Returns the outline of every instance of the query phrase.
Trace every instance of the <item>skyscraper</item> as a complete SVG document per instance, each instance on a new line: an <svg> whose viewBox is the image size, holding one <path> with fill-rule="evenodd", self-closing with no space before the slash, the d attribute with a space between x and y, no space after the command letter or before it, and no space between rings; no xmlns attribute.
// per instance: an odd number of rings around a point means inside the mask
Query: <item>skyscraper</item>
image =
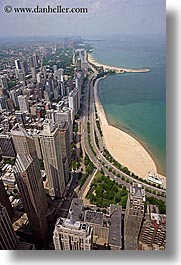
<svg viewBox="0 0 181 265"><path fill-rule="evenodd" d="M78 108L78 91L79 90L76 89L72 90L69 94L68 98L69 102L69 107L72 111L72 119L73 121L76 114L77 114Z"/></svg>
<svg viewBox="0 0 181 265"><path fill-rule="evenodd" d="M28 111L29 111L28 96L26 95L19 95L18 97L19 107L21 112Z"/></svg>
<svg viewBox="0 0 181 265"><path fill-rule="evenodd" d="M77 58L77 69L80 70L81 68L81 59L79 58Z"/></svg>
<svg viewBox="0 0 181 265"><path fill-rule="evenodd" d="M38 58L37 54L33 54L32 59L33 63L33 67L35 67L35 68L39 66L38 59Z"/></svg>
<svg viewBox="0 0 181 265"><path fill-rule="evenodd" d="M17 157L15 165L15 175L19 190L22 197L23 204L29 220L32 230L34 239L36 244L41 246L47 243L48 229L47 220L46 216L48 207L47 202L40 171L34 141L32 137L22 128L18 124L12 129L11 133L13 137L13 140L17 154Z"/></svg>
<svg viewBox="0 0 181 265"><path fill-rule="evenodd" d="M21 68L25 76L26 75L28 74L28 66L27 61L24 61L20 63Z"/></svg>
<svg viewBox="0 0 181 265"><path fill-rule="evenodd" d="M34 67L33 68L32 66L31 71L32 78L35 82L36 78L36 68Z"/></svg>
<svg viewBox="0 0 181 265"><path fill-rule="evenodd" d="M5 101L6 105L6 111L8 111L13 112L15 109L14 103L12 99L8 98L7 97Z"/></svg>
<svg viewBox="0 0 181 265"><path fill-rule="evenodd" d="M22 70L18 70L18 80L23 82L24 80L25 82L26 77L25 79L25 75L23 71Z"/></svg>
<svg viewBox="0 0 181 265"><path fill-rule="evenodd" d="M20 60L18 59L16 60L15 61L15 66L17 70L20 70L21 68Z"/></svg>
<svg viewBox="0 0 181 265"><path fill-rule="evenodd" d="M48 237L48 227L47 220L46 216L48 208L44 189L43 188L42 180L39 168L36 163L30 155L26 156L17 153L17 157L15 165L15 175L17 183L20 193L22 197L23 205L27 214L32 230L33 237L37 246L41 246L46 245Z"/></svg>
<svg viewBox="0 0 181 265"><path fill-rule="evenodd" d="M71 152L70 139L69 127L67 122L63 122L63 123L59 125L59 130L61 145L62 158L64 173L65 183L67 183L69 179L69 165L71 156Z"/></svg>
<svg viewBox="0 0 181 265"><path fill-rule="evenodd" d="M125 249L128 250L135 250L137 249L137 245L138 237L144 213L145 192L145 191L141 184L136 183L132 183L134 184L130 187L130 192L128 198L126 208L124 226L124 235Z"/></svg>
<svg viewBox="0 0 181 265"><path fill-rule="evenodd" d="M8 79L6 77L2 76L0 76L0 84L2 88L6 90L7 88L8 90L8 80L7 82Z"/></svg>
<svg viewBox="0 0 181 265"><path fill-rule="evenodd" d="M45 120L42 131L40 134L40 141L43 158L45 169L46 174L48 181L49 191L49 195L51 196L62 197L65 187L64 175L62 162L61 145L61 141L58 126L57 126L50 120Z"/></svg>
<svg viewBox="0 0 181 265"><path fill-rule="evenodd" d="M59 130L61 142L62 159L68 159L68 162L70 162L71 154L70 137L69 128L68 122L62 122L59 126Z"/></svg>
<svg viewBox="0 0 181 265"><path fill-rule="evenodd" d="M12 90L9 92L11 100L12 99L13 100L15 107L19 107L18 97L21 93L20 89L15 89L17 90Z"/></svg>
<svg viewBox="0 0 181 265"><path fill-rule="evenodd" d="M16 248L18 244L18 239L13 228L10 218L6 209L7 208L0 204L0 249L3 250L12 250L16 249Z"/></svg>
<svg viewBox="0 0 181 265"><path fill-rule="evenodd" d="M71 111L70 109L66 107L62 107L60 102L59 101L57 108L59 110L52 110L54 109L46 110L46 112L47 118L53 120L57 125L61 125L61 124L66 122L68 123L69 131L70 141L72 141L73 122L71 119Z"/></svg>

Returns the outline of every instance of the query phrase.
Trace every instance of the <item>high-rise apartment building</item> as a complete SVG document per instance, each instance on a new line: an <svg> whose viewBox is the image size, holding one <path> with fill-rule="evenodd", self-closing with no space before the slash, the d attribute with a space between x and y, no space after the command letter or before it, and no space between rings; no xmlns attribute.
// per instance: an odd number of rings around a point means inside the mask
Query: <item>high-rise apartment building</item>
<svg viewBox="0 0 181 265"><path fill-rule="evenodd" d="M26 116L24 112L19 111L15 111L15 115L17 123L21 124L25 124L26 122Z"/></svg>
<svg viewBox="0 0 181 265"><path fill-rule="evenodd" d="M35 67L31 67L31 72L32 78L35 82L36 78L36 68Z"/></svg>
<svg viewBox="0 0 181 265"><path fill-rule="evenodd" d="M23 204L29 220L31 226L34 239L36 244L40 246L45 245L47 241L48 231L48 227L47 220L46 216L48 207L45 192L43 187L43 183L40 171L39 166L36 150L33 138L22 128L18 125L16 125L11 132L17 155L15 166L15 175L19 190L22 197Z"/></svg>
<svg viewBox="0 0 181 265"><path fill-rule="evenodd" d="M75 89L70 92L68 97L69 101L69 107L72 111L72 119L73 121L76 114L77 114L78 108L78 91L79 90Z"/></svg>
<svg viewBox="0 0 181 265"><path fill-rule="evenodd" d="M30 134L27 133L25 129L18 124L17 124L12 128L11 133L13 140L14 146L17 154L20 154L25 156L30 155L33 157L31 158L37 158L37 156L35 148L34 141Z"/></svg>
<svg viewBox="0 0 181 265"><path fill-rule="evenodd" d="M10 98L13 100L15 107L19 107L18 96L22 94L21 93L20 89L14 89L16 90L12 90L8 93L10 94Z"/></svg>
<svg viewBox="0 0 181 265"><path fill-rule="evenodd" d="M12 250L16 249L16 248L18 244L18 239L13 228L10 218L6 209L6 207L4 207L0 202L0 249L3 250Z"/></svg>
<svg viewBox="0 0 181 265"><path fill-rule="evenodd" d="M145 250L160 249L165 249L166 245L166 215L164 214L160 214L159 211L158 206L154 205L149 205L148 203L146 213L144 219L139 238L139 249Z"/></svg>
<svg viewBox="0 0 181 265"><path fill-rule="evenodd" d="M42 159L42 154L40 142L39 136L40 132L39 130L34 129L32 135L32 136L34 140L36 151L38 159Z"/></svg>
<svg viewBox="0 0 181 265"><path fill-rule="evenodd" d="M62 122L59 126L59 130L61 143L62 159L68 159L68 162L70 162L71 154L70 137L68 122Z"/></svg>
<svg viewBox="0 0 181 265"><path fill-rule="evenodd" d="M7 82L8 79L6 77L2 76L0 76L0 85L3 89L7 90L5 89L8 89L8 80Z"/></svg>
<svg viewBox="0 0 181 265"><path fill-rule="evenodd" d="M129 192L126 208L124 226L124 237L125 249L128 250L136 250L138 246L138 237L142 222L144 214L144 213L145 191L141 184L136 183L132 183L134 184L130 187L130 194Z"/></svg>
<svg viewBox="0 0 181 265"><path fill-rule="evenodd" d="M11 112L15 111L15 108L13 100L9 98L6 98L5 102L6 104L6 111L10 111Z"/></svg>
<svg viewBox="0 0 181 265"><path fill-rule="evenodd" d="M28 96L26 95L19 95L18 98L19 107L21 112L23 112L28 111L29 113L29 109Z"/></svg>
<svg viewBox="0 0 181 265"><path fill-rule="evenodd" d="M78 102L77 100L78 108L79 110L80 108L81 94L81 87L82 81L81 83L82 79L81 78L81 74L77 73L77 77L75 79L75 87L77 90L77 98Z"/></svg>
<svg viewBox="0 0 181 265"><path fill-rule="evenodd" d="M54 124L52 120L45 120L44 124L43 125L43 129L39 135L44 164L45 168L46 176L48 181L49 191L49 195L51 196L58 197L62 197L65 187L64 175L62 161L61 141L58 126Z"/></svg>
<svg viewBox="0 0 181 265"><path fill-rule="evenodd" d="M28 69L29 71L27 61L24 61L20 63L21 68L25 76L28 74Z"/></svg>
<svg viewBox="0 0 181 265"><path fill-rule="evenodd" d="M57 105L57 110L50 109L46 110L46 114L47 118L53 120L57 125L61 125L63 123L67 122L69 127L70 141L72 141L73 122L73 120L71 118L71 110L69 108L61 106L64 104L60 102Z"/></svg>
<svg viewBox="0 0 181 265"><path fill-rule="evenodd" d="M11 220L14 215L13 209L9 200L9 198L5 189L5 187L1 178L0 176L0 204L2 204L2 206L6 207L6 209L8 213L10 218L11 218Z"/></svg>
<svg viewBox="0 0 181 265"><path fill-rule="evenodd" d="M77 58L77 69L80 70L81 70L81 59L79 58Z"/></svg>
<svg viewBox="0 0 181 265"><path fill-rule="evenodd" d="M25 75L23 71L22 70L18 70L18 80L22 82L25 81L26 77L25 79Z"/></svg>
<svg viewBox="0 0 181 265"><path fill-rule="evenodd" d="M48 207L46 199L45 190L44 192L43 185L40 170L37 163L30 155L26 156L18 154L17 153L17 157L15 165L15 175L19 191L22 197L23 205L28 217L32 231L33 237L37 246L41 246L46 245L48 237L48 225L46 216Z"/></svg>
<svg viewBox="0 0 181 265"><path fill-rule="evenodd" d="M15 61L15 66L17 70L20 70L21 68L20 60L18 59L16 60Z"/></svg>
<svg viewBox="0 0 181 265"><path fill-rule="evenodd" d="M33 54L32 58L33 62L33 67L35 67L35 68L39 66L38 59L38 55L37 54Z"/></svg>
<svg viewBox="0 0 181 265"><path fill-rule="evenodd" d="M5 96L3 95L1 96L0 97L0 110L2 110L6 109L5 98Z"/></svg>
<svg viewBox="0 0 181 265"><path fill-rule="evenodd" d="M70 138L69 127L67 122L64 122L59 125L59 131L61 144L62 158L63 167L64 171L64 175L65 183L67 183L69 179L69 165L71 157L71 151Z"/></svg>
<svg viewBox="0 0 181 265"><path fill-rule="evenodd" d="M55 227L53 239L55 250L90 250L92 249L93 237L93 230L91 226L83 222L78 221L74 221L73 216L71 213L72 210L70 208L70 219L60 218L57 221Z"/></svg>

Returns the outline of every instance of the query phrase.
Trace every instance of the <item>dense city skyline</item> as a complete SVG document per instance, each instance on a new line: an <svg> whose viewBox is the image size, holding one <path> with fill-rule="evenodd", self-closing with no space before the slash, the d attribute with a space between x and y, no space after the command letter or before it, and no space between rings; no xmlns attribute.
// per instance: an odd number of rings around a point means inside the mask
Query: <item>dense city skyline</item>
<svg viewBox="0 0 181 265"><path fill-rule="evenodd" d="M93 46L80 39L70 38L57 41L29 42L23 43L19 42L2 45L3 53L0 58L0 119L0 152L1 158L0 163L1 173L0 180L2 193L0 197L1 213L0 225L3 232L0 242L3 249L23 249L90 250L121 250L128 249L133 250L166 249L166 207L165 203L166 187L164 180L154 173L146 177L140 174L136 175L134 171L116 160L107 147L105 141L105 119L104 112L97 95L97 88L99 80L111 75L138 74L149 73L152 69L143 67L139 69L122 68L101 64L93 60L92 55ZM148 160L141 160L141 164L147 163L149 169L149 156L141 146L141 151ZM142 227L142 223L145 213L147 219ZM137 154L134 148L135 159Z"/></svg>
<svg viewBox="0 0 181 265"><path fill-rule="evenodd" d="M115 106L122 106L121 110L116 113L122 113L124 108L133 104L137 106L128 114L134 117L133 113L139 113L139 104L158 99L154 95L153 86L158 92L165 89L164 77L165 56L162 44L166 36L166 0L114 0L110 1L100 0L88 0L60 1L41 0L23 1L1 0L0 5L0 39L0 232L0 249L7 250L120 250L166 250L166 176L160 170L154 155L142 140L132 133L132 128L126 125L121 128L110 121L100 94L100 85L107 81L113 98L121 98L123 102L117 101ZM131 85L127 84L126 90L120 81L118 89L114 84L114 78L124 82L131 77L138 77ZM141 91L141 79L149 80L152 87L148 87L146 82ZM108 59L103 61L96 51L104 52ZM144 115L137 121L145 127ZM160 83L153 83L156 78L154 72L158 73ZM120 94L112 94L115 87ZM135 97L133 102L129 102L131 95ZM117 63L112 60L116 54ZM144 96L150 90L152 95ZM143 101L136 97L141 94ZM145 113L143 108L140 114ZM159 99L163 98L161 92ZM164 121L161 115L160 121Z"/></svg>

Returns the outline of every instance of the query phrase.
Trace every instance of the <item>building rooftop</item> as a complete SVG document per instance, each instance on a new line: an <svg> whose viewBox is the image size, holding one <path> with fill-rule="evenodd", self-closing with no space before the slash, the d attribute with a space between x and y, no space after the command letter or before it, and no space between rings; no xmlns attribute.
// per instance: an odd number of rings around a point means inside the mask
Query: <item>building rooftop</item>
<svg viewBox="0 0 181 265"><path fill-rule="evenodd" d="M141 199L145 200L145 191L143 187L142 189L142 185L137 183L133 183L133 184L134 185L130 186L130 196L133 197L133 196L139 199Z"/></svg>
<svg viewBox="0 0 181 265"><path fill-rule="evenodd" d="M70 208L72 209L73 217L75 221L83 221L84 219L84 205L82 200L77 198L74 198L72 201ZM70 214L68 214L68 218L70 218Z"/></svg>
<svg viewBox="0 0 181 265"><path fill-rule="evenodd" d="M57 222L56 223L56 227L59 228L64 228L62 227L72 230L77 230L87 233L89 233L90 229L90 226L88 224L78 221L71 221L73 220L66 218L68 219L62 218L58 218Z"/></svg>
<svg viewBox="0 0 181 265"><path fill-rule="evenodd" d="M109 226L109 230L108 243L109 245L113 245L117 246L121 248L122 246L122 232L121 217L122 207L120 206L114 205L110 205L109 213L109 217L107 218Z"/></svg>
<svg viewBox="0 0 181 265"><path fill-rule="evenodd" d="M68 128L68 122L65 121L65 122L62 121L59 125L59 129L62 131L66 131Z"/></svg>
<svg viewBox="0 0 181 265"><path fill-rule="evenodd" d="M25 136L30 138L31 137L29 133L28 135L28 133L23 127L22 128L18 122L12 129L11 131L11 135L21 136Z"/></svg>
<svg viewBox="0 0 181 265"><path fill-rule="evenodd" d="M147 217L149 214L151 221L154 221L158 224L165 224L166 226L166 216L165 214L161 214L160 215L158 206L150 204L150 206L148 203L147 208Z"/></svg>
<svg viewBox="0 0 181 265"><path fill-rule="evenodd" d="M73 97L76 96L77 92L77 90L75 89L73 90L69 93L69 97Z"/></svg>
<svg viewBox="0 0 181 265"><path fill-rule="evenodd" d="M45 135L54 133L57 128L56 124L51 120L47 119L45 119L43 123L43 130L41 131L41 135Z"/></svg>
<svg viewBox="0 0 181 265"><path fill-rule="evenodd" d="M103 215L105 215L101 212L98 212L87 210L85 213L84 221L87 222L96 224L103 225Z"/></svg>

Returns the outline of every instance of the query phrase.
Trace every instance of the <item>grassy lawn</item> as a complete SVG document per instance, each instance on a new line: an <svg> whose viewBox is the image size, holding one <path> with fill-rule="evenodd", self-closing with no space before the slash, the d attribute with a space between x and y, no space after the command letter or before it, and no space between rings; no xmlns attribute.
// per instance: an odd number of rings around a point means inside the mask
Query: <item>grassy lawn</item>
<svg viewBox="0 0 181 265"><path fill-rule="evenodd" d="M112 204L115 204L122 205L123 208L126 208L126 204L127 200L128 192L125 187L124 189L109 178L110 177L103 175L99 170L91 184L89 191L87 195L87 199L89 199L90 203L95 205L99 207L109 207L111 203Z"/></svg>

